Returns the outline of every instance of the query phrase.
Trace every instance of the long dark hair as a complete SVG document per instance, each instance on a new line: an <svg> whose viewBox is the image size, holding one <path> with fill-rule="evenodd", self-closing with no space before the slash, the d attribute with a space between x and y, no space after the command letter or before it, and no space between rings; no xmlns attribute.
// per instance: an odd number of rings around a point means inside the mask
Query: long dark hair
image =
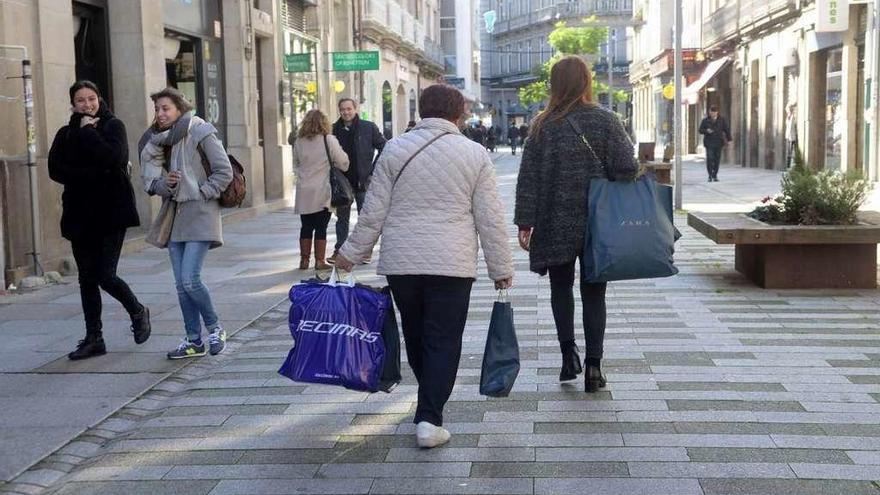
<svg viewBox="0 0 880 495"><path fill-rule="evenodd" d="M69 96L71 105L73 105L74 101L75 94L80 90L85 88L94 91L100 100L102 99L101 93L97 85L93 82L89 80L79 80L74 83L69 89Z"/></svg>
<svg viewBox="0 0 880 495"><path fill-rule="evenodd" d="M593 105L592 88L592 75L585 61L577 56L565 56L554 64L550 74L550 98L548 106L533 120L529 134L531 138L539 135L543 124L562 118L579 105Z"/></svg>

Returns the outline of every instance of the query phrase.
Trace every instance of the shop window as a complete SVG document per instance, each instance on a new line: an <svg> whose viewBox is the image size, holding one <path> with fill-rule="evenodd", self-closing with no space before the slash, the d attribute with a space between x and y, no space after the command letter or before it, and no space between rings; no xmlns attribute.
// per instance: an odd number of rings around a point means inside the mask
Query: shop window
<svg viewBox="0 0 880 495"><path fill-rule="evenodd" d="M383 132L386 139L391 139L393 136L393 115L392 111L393 95L389 81L385 81L382 88L382 110Z"/></svg>
<svg viewBox="0 0 880 495"><path fill-rule="evenodd" d="M173 87L181 91L198 110L201 115L203 107L199 93L198 81L199 77L199 63L197 50L198 44L190 38L168 33L164 41L164 51L166 70L166 81L168 86Z"/></svg>
<svg viewBox="0 0 880 495"><path fill-rule="evenodd" d="M835 49L828 52L826 66L825 117L825 168L831 170L839 170L841 166L844 130L846 125L844 117L844 108L842 100L843 67L842 58L842 49Z"/></svg>

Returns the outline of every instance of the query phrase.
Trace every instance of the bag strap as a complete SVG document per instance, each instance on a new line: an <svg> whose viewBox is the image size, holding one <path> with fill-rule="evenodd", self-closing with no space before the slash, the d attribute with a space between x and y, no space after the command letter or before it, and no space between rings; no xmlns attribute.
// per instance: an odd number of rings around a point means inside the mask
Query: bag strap
<svg viewBox="0 0 880 495"><path fill-rule="evenodd" d="M572 119L570 115L566 115L565 118L576 134L587 147L590 152L595 160L601 165L604 172L605 168L604 164L597 156L585 134L581 130L579 124Z"/></svg>
<svg viewBox="0 0 880 495"><path fill-rule="evenodd" d="M327 139L327 134L323 135L323 140L325 151L328 161L329 165L332 170L333 166L333 161L331 156Z"/></svg>
<svg viewBox="0 0 880 495"><path fill-rule="evenodd" d="M201 158L201 162L206 174L206 177L210 177L211 173L210 163L207 157L200 144L197 145L197 150Z"/></svg>
<svg viewBox="0 0 880 495"><path fill-rule="evenodd" d="M411 156L404 164L393 181L392 188L394 187L402 174L411 161L419 154L430 145L445 135L453 133L448 131L444 131L431 139Z"/></svg>

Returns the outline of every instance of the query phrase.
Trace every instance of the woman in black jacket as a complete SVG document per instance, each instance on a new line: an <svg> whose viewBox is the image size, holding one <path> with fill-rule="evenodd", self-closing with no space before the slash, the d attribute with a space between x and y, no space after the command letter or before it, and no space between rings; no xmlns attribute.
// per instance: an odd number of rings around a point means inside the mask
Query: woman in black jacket
<svg viewBox="0 0 880 495"><path fill-rule="evenodd" d="M49 172L51 179L63 185L61 229L63 237L71 241L73 254L78 268L81 297L86 327L86 336L68 356L72 360L84 359L106 353L102 332L101 312L102 308L100 288L119 301L130 315L135 343L142 344L149 338L151 329L148 308L142 305L125 282L117 276L116 270L127 228L140 225L129 175L127 138L124 124L109 111L96 85L89 81L77 81L69 90L73 113L68 124L57 132L49 153Z"/></svg>
<svg viewBox="0 0 880 495"><path fill-rule="evenodd" d="M542 275L549 273L551 288L551 304L562 354L560 381L574 380L583 370L574 337L574 305L573 288L576 259L580 257L584 247L587 221L587 202L590 179L606 177L613 180L634 180L637 170L633 146L617 115L592 102L591 75L586 63L575 55L559 60L551 69L549 106L534 120L524 145L516 192L515 224L519 227L519 243L529 254L531 270ZM587 283L581 276L580 290L583 307L583 322L586 344L586 359L585 390L592 393L606 384L600 368L606 322L605 283Z"/></svg>

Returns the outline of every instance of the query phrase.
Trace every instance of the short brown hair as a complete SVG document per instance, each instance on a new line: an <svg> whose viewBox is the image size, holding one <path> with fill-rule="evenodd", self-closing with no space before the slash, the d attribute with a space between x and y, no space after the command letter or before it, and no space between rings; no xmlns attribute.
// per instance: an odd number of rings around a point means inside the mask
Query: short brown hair
<svg viewBox="0 0 880 495"><path fill-rule="evenodd" d="M300 126L298 133L298 138L309 138L315 136L329 135L331 131L329 120L326 115L318 109L313 109L306 114Z"/></svg>
<svg viewBox="0 0 880 495"><path fill-rule="evenodd" d="M170 99L180 112L184 114L194 109L193 105L180 90L172 87L166 87L166 88L150 95L151 100L155 103L159 98L166 98Z"/></svg>
<svg viewBox="0 0 880 495"><path fill-rule="evenodd" d="M356 109L358 108L358 104L354 99L350 98L343 98L338 101L337 108L341 106L344 102L351 102L354 108Z"/></svg>
<svg viewBox="0 0 880 495"><path fill-rule="evenodd" d="M419 113L421 118L440 118L455 122L461 118L465 111L465 100L460 91L450 85L442 84L436 84L428 87L424 89L419 99Z"/></svg>

